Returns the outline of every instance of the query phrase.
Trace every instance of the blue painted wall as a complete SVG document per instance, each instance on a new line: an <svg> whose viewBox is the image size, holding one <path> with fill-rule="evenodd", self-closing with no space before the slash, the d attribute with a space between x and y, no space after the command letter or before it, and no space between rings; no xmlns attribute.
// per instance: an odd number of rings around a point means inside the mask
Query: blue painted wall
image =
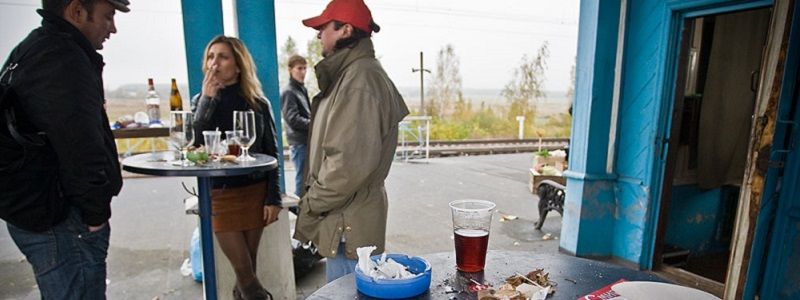
<svg viewBox="0 0 800 300"><path fill-rule="evenodd" d="M616 0L609 1L581 1L581 10L579 26L579 39L576 69L576 96L575 100L569 171L565 173L567 180L567 189L560 244L563 250L581 256L609 256L611 249L610 239L614 225L614 174L607 174L606 167L609 140L608 136L613 94L615 56L617 45L619 12L620 2Z"/></svg>
<svg viewBox="0 0 800 300"><path fill-rule="evenodd" d="M568 180L561 248L581 256L612 256L635 263L646 269L651 267L654 248L667 141L670 127L680 27L682 18L691 14L699 15L766 5L764 1L737 1L715 0L678 1L666 0L628 0L626 9L620 89L615 150L612 172L608 174L605 170L610 120L617 38L611 31L618 31L620 1L582 0L581 7L576 84L575 114L571 144L570 171L565 174ZM602 239L586 237L602 235Z"/></svg>
<svg viewBox="0 0 800 300"><path fill-rule="evenodd" d="M763 267L764 281L748 281L744 297L751 298L758 289L761 299L800 299L800 272L795 271L800 264L800 151L797 144L800 139L800 128L794 128L800 121L800 98L798 76L800 76L800 7L795 3L791 33L778 115L780 120L793 121L794 125L789 122L781 122L776 125L776 133L770 160L786 159L779 197L771 197L763 201L756 232L757 237L756 242L765 241L765 242L754 245L749 274L761 274ZM777 151L781 149L794 149L788 153ZM787 135L789 138L776 138ZM774 169L769 172L779 171Z"/></svg>
<svg viewBox="0 0 800 300"><path fill-rule="evenodd" d="M617 37L608 30L618 25L619 17L611 11L619 9L620 1L581 0L575 103L570 169L565 175L568 181L560 248L580 256L612 256L635 263L645 269L651 268L661 196L666 148L669 135L680 32L683 19L768 6L773 2L769 0L627 0L620 88L620 98L617 124L610 124L611 112L608 108L613 90L614 63ZM795 150L785 158L773 151L770 160L788 160L781 186L780 199L768 195L778 187L774 168L768 172L764 196L754 239L744 297L751 298L758 292L764 298L796 299L800 293L800 276L791 272L800 260L800 166L800 151ZM725 190L701 191L691 187L675 187L665 240L698 251L716 251L725 248L725 242L718 239L720 211L726 211ZM795 84L800 63L800 6L796 5L791 39L780 111L785 112L800 101ZM616 145L611 175L605 171L607 142L609 125L617 125ZM782 119L800 120L800 109L795 109L793 115L779 113ZM786 132L790 123L781 123L776 128L776 138ZM794 133L794 141L800 140L799 130ZM775 148L785 147L781 141L776 141Z"/></svg>
<svg viewBox="0 0 800 300"><path fill-rule="evenodd" d="M221 1L201 0L182 0L183 23L183 27L190 95L187 96L190 97L201 92L204 75L202 71L202 65L205 47L212 38L224 32Z"/></svg>
<svg viewBox="0 0 800 300"><path fill-rule="evenodd" d="M659 125L664 122L662 116L664 83L669 23L669 14L662 0L629 1L626 24L624 57L622 69L623 75L621 84L615 172L619 175L618 188L618 221L615 225L615 235L613 251L614 256L648 267L650 263L654 238L651 228L655 225L656 207L652 204L653 196L660 191L653 184L661 179L654 178L653 165L662 158L658 153L661 147L659 135ZM640 245L630 241L641 241Z"/></svg>
<svg viewBox="0 0 800 300"><path fill-rule="evenodd" d="M703 190L694 185L686 185L682 186L673 186L669 212L664 239L664 243L680 247L691 251L690 256L697 256L728 251L731 232L726 232L726 225L732 222L731 217L735 213L737 201L735 187L728 187L709 190ZM719 222L729 222L724 224Z"/></svg>

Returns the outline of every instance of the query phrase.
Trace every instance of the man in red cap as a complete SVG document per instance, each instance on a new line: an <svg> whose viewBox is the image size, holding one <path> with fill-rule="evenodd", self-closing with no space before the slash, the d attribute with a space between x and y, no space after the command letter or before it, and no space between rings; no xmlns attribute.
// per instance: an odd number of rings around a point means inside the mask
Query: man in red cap
<svg viewBox="0 0 800 300"><path fill-rule="evenodd" d="M295 238L303 242L311 241L317 245L320 254L327 257L326 276L328 282L354 271L357 260L356 247L377 246L376 254L384 251L388 201L384 185L396 149L398 134L398 123L409 113L405 102L375 57L371 34L381 29L374 21L368 8L362 0L333 0L319 16L303 20L303 24L319 31L318 37L322 42L324 59L315 66L320 92L313 100L309 144L309 157L295 233Z"/></svg>

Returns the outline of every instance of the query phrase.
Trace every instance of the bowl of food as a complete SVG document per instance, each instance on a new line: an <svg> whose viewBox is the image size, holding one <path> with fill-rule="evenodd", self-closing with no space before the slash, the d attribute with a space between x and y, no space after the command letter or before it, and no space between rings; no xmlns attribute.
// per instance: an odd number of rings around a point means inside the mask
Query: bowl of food
<svg viewBox="0 0 800 300"><path fill-rule="evenodd" d="M403 254L386 254L386 260L390 259L405 267L407 271L411 273L411 277L399 279L389 278L385 278L377 279L365 273L357 266L355 272L355 277L356 287L358 291L366 295L377 298L390 299L397 299L413 297L421 294L428 290L431 282L431 276L432 272L430 264L424 259L420 257L413 257ZM376 255L369 258L373 261L377 263L381 260L382 255Z"/></svg>

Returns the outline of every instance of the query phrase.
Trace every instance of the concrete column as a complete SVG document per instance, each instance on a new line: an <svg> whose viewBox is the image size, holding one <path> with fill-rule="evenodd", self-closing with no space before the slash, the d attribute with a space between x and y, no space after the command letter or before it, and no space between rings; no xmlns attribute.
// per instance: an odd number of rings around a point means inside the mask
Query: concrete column
<svg viewBox="0 0 800 300"><path fill-rule="evenodd" d="M285 209L279 213L279 220L264 228L257 256L257 276L265 288L270 291L275 299L292 300L296 299L296 289L290 237L289 211ZM232 299L232 289L235 284L235 274L231 265L219 246L219 241L215 239L214 248L217 276L218 299Z"/></svg>
<svg viewBox="0 0 800 300"><path fill-rule="evenodd" d="M612 242L615 220L614 216L616 207L614 190L616 175L607 172L613 99L621 0L582 0L580 8L578 55L576 65L576 90L573 109L574 113L570 148L569 169L565 174L567 178L567 197L565 203L560 245L562 250L580 256L610 256L612 252Z"/></svg>

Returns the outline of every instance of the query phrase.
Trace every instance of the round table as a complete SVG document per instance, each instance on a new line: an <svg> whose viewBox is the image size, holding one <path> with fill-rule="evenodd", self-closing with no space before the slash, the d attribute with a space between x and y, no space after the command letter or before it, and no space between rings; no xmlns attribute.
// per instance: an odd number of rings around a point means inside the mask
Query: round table
<svg viewBox="0 0 800 300"><path fill-rule="evenodd" d="M122 161L123 170L134 173L158 176L193 176L198 178L198 204L200 224L203 265L203 276L204 292L206 299L217 299L214 256L213 237L211 226L211 203L210 194L212 177L218 177L244 175L259 171L272 170L278 166L276 158L267 155L255 153L251 154L257 160L244 162L213 162L202 165L186 166L174 165L173 163L178 155L177 152L165 151L131 156Z"/></svg>
<svg viewBox="0 0 800 300"><path fill-rule="evenodd" d="M432 265L432 278L430 290L414 299L475 299L477 294L469 292L467 288L473 281L490 284L496 288L500 287L506 278L518 273L524 275L536 269L542 269L549 274L549 279L557 284L555 293L548 297L547 300L564 299L573 300L609 285L621 279L632 281L648 281L667 282L653 274L599 261L591 260L563 254L541 254L523 251L502 251L492 250L487 253L485 271L476 273L465 273L455 270L455 252L444 252L426 255L420 255ZM355 287L354 274L349 274L325 285L306 299L375 299L358 292Z"/></svg>

